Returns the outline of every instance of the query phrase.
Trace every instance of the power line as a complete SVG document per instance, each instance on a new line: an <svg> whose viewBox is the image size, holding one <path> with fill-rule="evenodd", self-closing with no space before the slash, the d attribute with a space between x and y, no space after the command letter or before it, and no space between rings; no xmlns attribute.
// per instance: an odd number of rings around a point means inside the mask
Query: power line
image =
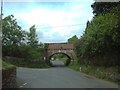
<svg viewBox="0 0 120 90"><path fill-rule="evenodd" d="M60 26L48 27L41 27L44 28L52 28L65 27L70 27L82 25L86 25L86 23L84 24L79 24L67 25Z"/></svg>

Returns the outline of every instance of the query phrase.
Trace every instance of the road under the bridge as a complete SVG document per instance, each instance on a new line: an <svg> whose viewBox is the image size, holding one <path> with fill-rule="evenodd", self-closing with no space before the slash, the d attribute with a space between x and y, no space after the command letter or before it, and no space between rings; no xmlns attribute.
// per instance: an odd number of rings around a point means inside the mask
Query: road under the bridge
<svg viewBox="0 0 120 90"><path fill-rule="evenodd" d="M55 67L44 69L40 69L24 68L21 67L17 68L17 79L19 87L20 88L118 88L118 85L115 84L110 82L101 80L93 77L91 76L86 75L82 73L74 71L75 70L70 69L67 67ZM54 66L63 66L63 62L62 64L61 62L57 60L56 63L54 60Z"/></svg>

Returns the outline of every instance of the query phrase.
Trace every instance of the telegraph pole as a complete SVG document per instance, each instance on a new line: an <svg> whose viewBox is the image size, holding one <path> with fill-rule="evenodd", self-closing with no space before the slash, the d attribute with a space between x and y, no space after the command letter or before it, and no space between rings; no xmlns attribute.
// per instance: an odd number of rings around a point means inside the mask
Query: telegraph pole
<svg viewBox="0 0 120 90"><path fill-rule="evenodd" d="M3 8L3 0L1 0L0 4L1 4L0 10L1 10L0 14L1 12L0 17L0 60L1 58L0 62L2 59L2 18L3 12L2 14Z"/></svg>
<svg viewBox="0 0 120 90"><path fill-rule="evenodd" d="M3 13L2 15L3 5L3 0L1 0L0 4L1 2L1 9L0 7L1 11L0 14L1 12L0 17L0 64L2 64L2 17ZM0 65L0 89L2 89L2 74L1 69L2 71L2 65Z"/></svg>
<svg viewBox="0 0 120 90"><path fill-rule="evenodd" d="M3 0L1 0L1 10L0 14L1 12L0 17L0 43L1 45L2 35L2 22L3 10ZM1 47L0 49L1 51Z"/></svg>
<svg viewBox="0 0 120 90"><path fill-rule="evenodd" d="M2 59L2 19L3 11L2 13L3 9L3 0L1 0L0 5L1 3L0 11L1 9L0 14L1 12L0 17L0 59Z"/></svg>
<svg viewBox="0 0 120 90"><path fill-rule="evenodd" d="M3 0L1 0L1 8L0 21L0 33L2 33L2 18L3 12L2 14L3 8Z"/></svg>

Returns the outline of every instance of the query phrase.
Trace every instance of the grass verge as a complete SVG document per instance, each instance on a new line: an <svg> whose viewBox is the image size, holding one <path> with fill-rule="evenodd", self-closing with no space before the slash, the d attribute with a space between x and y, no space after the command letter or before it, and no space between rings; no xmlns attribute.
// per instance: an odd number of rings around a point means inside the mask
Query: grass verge
<svg viewBox="0 0 120 90"><path fill-rule="evenodd" d="M97 78L104 79L104 80L111 81L117 84L120 84L120 80L119 75L120 75L118 71L119 68L120 70L120 67L117 66L113 67L106 67L100 66L102 67L97 66L85 65L81 65L76 62L72 62L68 67L72 69L86 74L94 76Z"/></svg>
<svg viewBox="0 0 120 90"><path fill-rule="evenodd" d="M24 60L19 59L13 60L6 60L8 59L4 60L8 63L10 63L18 67L22 67L35 68L48 68L49 66L43 61L29 62L31 61L26 60L22 59Z"/></svg>
<svg viewBox="0 0 120 90"><path fill-rule="evenodd" d="M9 63L7 63L3 61L2 60L2 64L0 65L2 65L2 69L4 70L7 69L5 70L12 68L16 67L16 66Z"/></svg>

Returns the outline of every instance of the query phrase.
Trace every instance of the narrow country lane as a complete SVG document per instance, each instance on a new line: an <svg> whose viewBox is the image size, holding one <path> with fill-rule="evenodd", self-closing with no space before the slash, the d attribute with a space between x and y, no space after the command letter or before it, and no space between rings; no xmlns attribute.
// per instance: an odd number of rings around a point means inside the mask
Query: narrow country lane
<svg viewBox="0 0 120 90"><path fill-rule="evenodd" d="M75 71L66 67L55 67L44 69L39 69L23 68L19 68L21 67L17 68L17 79L19 86L19 88L118 88L118 85L115 84L107 81L105 81L98 79L95 78Z"/></svg>

